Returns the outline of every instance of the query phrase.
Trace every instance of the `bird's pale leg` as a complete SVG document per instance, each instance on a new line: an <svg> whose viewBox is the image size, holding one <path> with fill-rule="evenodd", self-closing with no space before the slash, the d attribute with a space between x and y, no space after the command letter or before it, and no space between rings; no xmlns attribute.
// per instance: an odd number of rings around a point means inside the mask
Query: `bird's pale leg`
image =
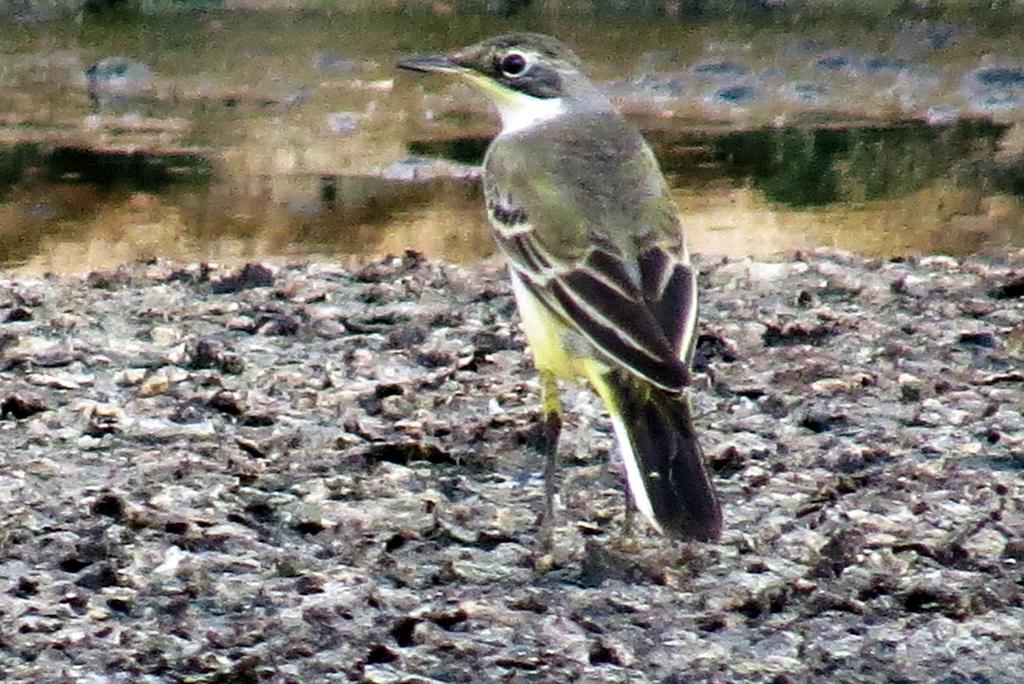
<svg viewBox="0 0 1024 684"><path fill-rule="evenodd" d="M625 500L624 517L621 532L621 536L622 540L628 540L633 536L635 520L635 507L632 496L627 489Z"/></svg>
<svg viewBox="0 0 1024 684"><path fill-rule="evenodd" d="M540 533L540 544L546 548L550 546L554 521L554 499L557 488L557 447L562 426L561 403L555 376L548 371L540 371L542 406L542 422L543 448L545 456L545 501Z"/></svg>
<svg viewBox="0 0 1024 684"><path fill-rule="evenodd" d="M635 527L636 514L637 509L633 496L628 487L626 487L624 507L624 513L622 525L618 537L611 540L611 547L619 551L633 553L639 549L639 542Z"/></svg>

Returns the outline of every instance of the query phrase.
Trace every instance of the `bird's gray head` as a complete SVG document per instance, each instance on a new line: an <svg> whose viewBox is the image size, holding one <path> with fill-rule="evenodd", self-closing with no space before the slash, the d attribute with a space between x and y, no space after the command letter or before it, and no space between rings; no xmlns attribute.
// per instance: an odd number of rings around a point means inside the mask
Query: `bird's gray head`
<svg viewBox="0 0 1024 684"><path fill-rule="evenodd" d="M398 63L398 67L409 71L451 73L463 78L478 87L494 101L502 117L505 132L521 129L556 117L568 111L570 107L580 108L589 104L604 103L604 99L582 74L580 61L572 51L559 41L546 35L531 33L516 33L494 37L444 55L428 55L411 58Z"/></svg>

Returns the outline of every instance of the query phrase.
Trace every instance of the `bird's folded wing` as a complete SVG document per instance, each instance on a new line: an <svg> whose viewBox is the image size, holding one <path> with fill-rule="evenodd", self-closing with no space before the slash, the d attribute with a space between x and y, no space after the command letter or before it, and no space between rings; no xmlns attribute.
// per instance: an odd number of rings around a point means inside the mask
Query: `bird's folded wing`
<svg viewBox="0 0 1024 684"><path fill-rule="evenodd" d="M689 368L696 338L697 295L695 273L687 254L661 246L654 246L643 251L638 255L638 260L644 300L661 326L674 352L682 356L685 366Z"/></svg>
<svg viewBox="0 0 1024 684"><path fill-rule="evenodd" d="M539 300L591 343L600 353L659 387L671 391L680 391L688 382L688 360L695 315L695 292L692 271L688 263L662 246L653 246L640 253L632 270L612 246L596 244L581 258L568 263L551 255L524 219L513 229L496 230L499 246L525 284Z"/></svg>

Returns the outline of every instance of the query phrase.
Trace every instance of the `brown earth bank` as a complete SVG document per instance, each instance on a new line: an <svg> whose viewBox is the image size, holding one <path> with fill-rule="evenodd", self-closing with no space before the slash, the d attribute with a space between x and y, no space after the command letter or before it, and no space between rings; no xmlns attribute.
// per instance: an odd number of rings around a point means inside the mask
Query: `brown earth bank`
<svg viewBox="0 0 1024 684"><path fill-rule="evenodd" d="M536 544L541 497L537 385L502 267L495 263L460 268L407 254L351 269L328 263L228 268L153 262L85 276L35 279L7 273L0 279L0 678L8 682L485 682L489 681L728 682L1012 682L1024 671L1024 255L871 261L837 252L814 252L775 262L701 261L702 315L694 399L702 440L725 504L727 528L719 544L677 543L640 529L623 538L621 476L608 421L589 392L569 387L555 548L542 554Z"/></svg>

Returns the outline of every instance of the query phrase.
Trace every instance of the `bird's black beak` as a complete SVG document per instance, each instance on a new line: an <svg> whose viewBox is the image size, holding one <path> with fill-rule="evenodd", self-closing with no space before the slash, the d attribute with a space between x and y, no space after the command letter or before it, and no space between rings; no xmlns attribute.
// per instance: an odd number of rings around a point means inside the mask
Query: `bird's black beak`
<svg viewBox="0 0 1024 684"><path fill-rule="evenodd" d="M427 73L436 72L450 72L459 71L460 67L448 55L424 55L414 57L400 61L396 65L397 68L415 72Z"/></svg>

